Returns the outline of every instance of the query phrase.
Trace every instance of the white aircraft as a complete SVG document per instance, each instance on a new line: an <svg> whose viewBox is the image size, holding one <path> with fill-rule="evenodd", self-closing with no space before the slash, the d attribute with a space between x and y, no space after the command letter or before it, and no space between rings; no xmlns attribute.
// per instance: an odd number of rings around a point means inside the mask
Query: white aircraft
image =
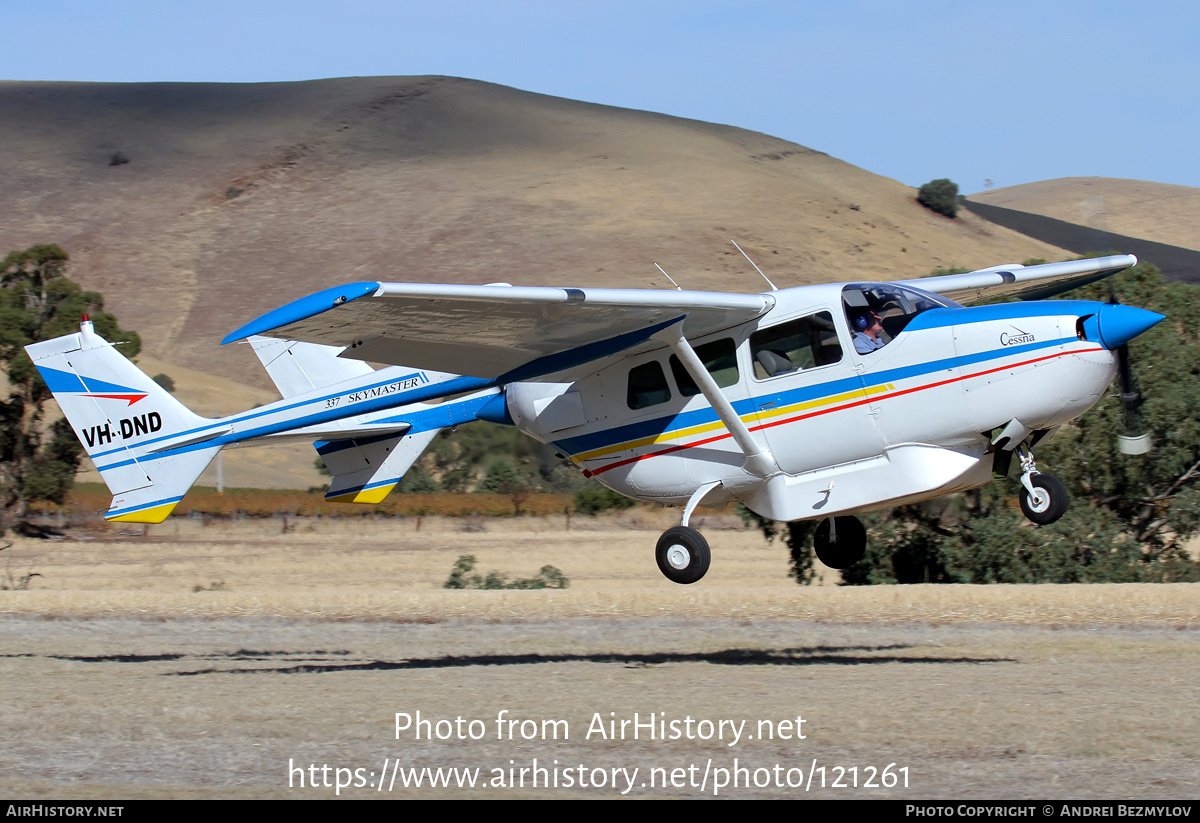
<svg viewBox="0 0 1200 823"><path fill-rule="evenodd" d="M1093 406L1107 389L1127 342L1164 318L1152 312L1113 303L1039 300L1119 272L1137 261L1129 255L1024 267L1015 265L902 282L813 285L746 295L688 291L437 285L361 282L319 292L270 312L229 335L224 343L248 338L284 397L280 401L219 420L195 416L94 333L86 318L80 332L26 347L114 496L107 520L161 523L221 448L312 440L334 476L327 498L376 504L391 491L440 429L479 419L514 426L555 448L603 485L639 500L683 507L681 523L662 534L655 554L662 573L679 584L698 581L710 566L710 547L689 521L697 505L740 501L761 516L780 521L820 519L814 547L821 562L842 569L863 558L867 535L855 515L974 488L1007 473L1014 452L1020 457L1023 512L1038 525L1061 518L1068 504L1062 483L1036 469L1031 449ZM1026 301L965 308L955 300L1016 296ZM364 361L395 364L376 371Z"/></svg>

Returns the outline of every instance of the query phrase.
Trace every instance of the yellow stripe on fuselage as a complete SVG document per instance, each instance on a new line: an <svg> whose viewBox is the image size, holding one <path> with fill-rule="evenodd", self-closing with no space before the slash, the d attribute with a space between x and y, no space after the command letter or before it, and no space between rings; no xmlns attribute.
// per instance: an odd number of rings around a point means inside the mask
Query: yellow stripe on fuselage
<svg viewBox="0 0 1200 823"><path fill-rule="evenodd" d="M740 416L743 422L751 424L786 415L794 414L844 402L862 399L894 390L894 384L889 383L882 385L861 389L776 408L763 409ZM709 423L666 432L656 435L629 441L571 456L577 462L602 457L637 448L684 439L714 431L724 430L725 426L719 419Z"/></svg>

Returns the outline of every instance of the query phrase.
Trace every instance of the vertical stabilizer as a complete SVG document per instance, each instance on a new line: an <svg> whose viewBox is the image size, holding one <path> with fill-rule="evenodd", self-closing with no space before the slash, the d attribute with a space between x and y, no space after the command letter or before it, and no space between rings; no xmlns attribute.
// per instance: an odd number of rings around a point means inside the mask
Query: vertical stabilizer
<svg viewBox="0 0 1200 823"><path fill-rule="evenodd" d="M333 477L325 498L332 501L374 504L382 502L399 483L441 430L477 420L477 411L498 395L494 388L438 405L416 403L396 410L380 423L407 424L407 429L399 434L393 432L381 435L319 441L313 444Z"/></svg>
<svg viewBox="0 0 1200 823"><path fill-rule="evenodd" d="M400 481L441 429L432 429L408 435L347 440L320 443L315 447L334 477L324 498L332 501L374 504L382 502Z"/></svg>
<svg viewBox="0 0 1200 823"><path fill-rule="evenodd" d="M374 369L364 361L339 358L344 348L251 335L248 340L259 359L283 397L290 397L373 373Z"/></svg>
<svg viewBox="0 0 1200 823"><path fill-rule="evenodd" d="M77 333L30 345L25 348L114 497L105 519L137 522L162 523L221 447L204 445L204 441L223 432L220 424L191 412L94 332L86 317Z"/></svg>

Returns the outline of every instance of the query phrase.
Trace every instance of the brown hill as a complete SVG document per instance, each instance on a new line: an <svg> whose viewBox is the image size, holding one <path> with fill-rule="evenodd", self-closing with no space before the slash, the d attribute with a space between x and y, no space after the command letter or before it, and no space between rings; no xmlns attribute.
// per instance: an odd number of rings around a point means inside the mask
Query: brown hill
<svg viewBox="0 0 1200 823"><path fill-rule="evenodd" d="M657 260L688 289L759 290L764 284L728 242L736 238L781 286L831 279L913 277L941 265L979 266L1063 254L971 216L949 221L918 206L909 187L784 140L725 126L559 99L458 78L351 78L273 85L0 83L0 211L0 250L56 241L71 251L75 278L102 291L125 325L142 331L148 355L254 385L269 385L248 351L217 351L220 337L255 315L322 287L364 279L669 287L651 264ZM109 165L118 151L130 162Z"/></svg>
<svg viewBox="0 0 1200 823"><path fill-rule="evenodd" d="M912 189L800 145L736 128L555 98L474 81L441 77L393 77L262 84L105 84L0 82L0 252L55 241L72 253L72 277L102 292L124 326L142 332L145 354L183 385L185 367L262 391L271 385L247 346L218 347L222 336L258 314L321 288L355 280L670 287L652 266L657 261L686 288L757 292L765 285L728 241L736 238L781 287L828 280L909 278L943 265L978 267L1038 257L1063 260L1071 255L965 213L951 221L916 205ZM274 467L261 460L226 457L227 485L286 485L289 474L312 483L311 452L301 449ZM216 381L211 390L243 400L243 388Z"/></svg>
<svg viewBox="0 0 1200 823"><path fill-rule="evenodd" d="M1200 188L1124 179L1096 177L1076 177L1048 180L973 194L968 199L982 203L1037 214L1118 234L1200 251Z"/></svg>

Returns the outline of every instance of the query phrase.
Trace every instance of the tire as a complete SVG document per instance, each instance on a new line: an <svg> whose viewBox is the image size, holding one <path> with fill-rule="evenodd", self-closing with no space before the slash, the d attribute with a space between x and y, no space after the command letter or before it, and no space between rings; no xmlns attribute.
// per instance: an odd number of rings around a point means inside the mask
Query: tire
<svg viewBox="0 0 1200 823"><path fill-rule="evenodd" d="M865 555L867 537L865 528L857 517L845 516L836 518L837 543L830 542L831 525L829 518L824 519L817 527L814 537L814 552L822 563L831 568L841 570L846 569L863 559Z"/></svg>
<svg viewBox="0 0 1200 823"><path fill-rule="evenodd" d="M1031 484L1040 492L1037 499L1033 499L1023 485L1020 494L1020 506L1025 516L1032 522L1040 526L1053 523L1060 519L1067 511L1069 500L1065 486L1055 477L1039 473L1031 477Z"/></svg>
<svg viewBox="0 0 1200 823"><path fill-rule="evenodd" d="M681 584L691 584L700 580L709 569L711 557L709 545L704 537L696 530L689 527L677 526L665 531L658 541L656 549L656 559L659 568L666 577L673 582Z"/></svg>

